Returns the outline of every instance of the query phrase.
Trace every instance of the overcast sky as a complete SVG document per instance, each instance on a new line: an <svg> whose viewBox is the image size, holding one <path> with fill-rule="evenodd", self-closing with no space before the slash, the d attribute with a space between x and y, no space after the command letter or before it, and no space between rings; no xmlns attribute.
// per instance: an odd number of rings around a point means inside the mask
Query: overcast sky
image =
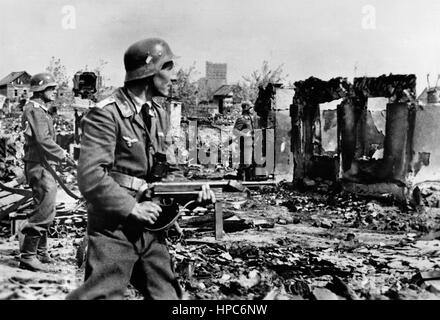
<svg viewBox="0 0 440 320"><path fill-rule="evenodd" d="M337 76L353 77L356 69L356 75L377 76L386 73L415 73L418 78L418 90L426 86L426 74L430 72L433 83L440 70L440 0L430 0L258 0L128 0L124 1L104 0L0 0L0 79L12 71L25 70L32 74L42 71L47 66L51 56L60 57L71 75L86 65L92 68L102 59L109 62L103 71L111 80L108 84L121 85L124 77L122 57L125 50L131 43L146 37L162 37L170 44L174 52L181 57L176 63L186 68L195 62L200 77L204 75L205 61L228 63L228 83L235 82L259 67L265 59L274 67L284 63L284 70L291 81L304 79L312 75L325 79ZM66 29L66 15L72 12L64 6L74 6L76 16L75 29ZM375 8L375 20L372 14L371 8Z"/></svg>

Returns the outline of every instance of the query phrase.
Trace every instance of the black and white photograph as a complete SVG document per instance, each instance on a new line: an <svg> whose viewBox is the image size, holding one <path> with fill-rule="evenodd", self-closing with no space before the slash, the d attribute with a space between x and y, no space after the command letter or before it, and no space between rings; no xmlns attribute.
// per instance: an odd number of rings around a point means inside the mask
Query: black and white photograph
<svg viewBox="0 0 440 320"><path fill-rule="evenodd" d="M0 0L0 300L173 300L159 312L165 319L252 316L257 319L276 311L274 301L289 303L288 312L301 300L376 300L440 300L440 1L434 0L134 0Z"/></svg>

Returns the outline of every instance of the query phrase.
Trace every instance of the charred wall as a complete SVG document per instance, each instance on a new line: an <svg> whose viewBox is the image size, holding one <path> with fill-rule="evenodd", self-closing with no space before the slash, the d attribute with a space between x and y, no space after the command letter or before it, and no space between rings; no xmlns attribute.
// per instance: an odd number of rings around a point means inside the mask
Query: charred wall
<svg viewBox="0 0 440 320"><path fill-rule="evenodd" d="M415 124L415 95L416 77L412 75L385 75L378 77L355 78L352 84L342 77L324 81L313 77L295 83L295 94L291 108L292 126L292 145L294 157L294 180L317 177L330 180L338 180L358 190L363 185L369 185L368 190L374 189L375 184L378 189L391 190L400 197L412 167L413 147L413 136L417 128ZM322 138L331 130L335 130L334 119L336 112L336 150L332 147L331 137ZM336 110L321 111L322 104L337 100ZM384 98L385 103L374 106L372 98Z"/></svg>
<svg viewBox="0 0 440 320"><path fill-rule="evenodd" d="M440 128L440 104L435 103L431 104L429 103L423 106L417 106L415 114L415 122L412 149L412 157L410 165L410 169L409 184L411 189L418 188L426 189L424 196L431 197L431 194L438 193L440 182L440 150L439 146Z"/></svg>
<svg viewBox="0 0 440 320"><path fill-rule="evenodd" d="M259 118L259 129L263 129L261 142L263 147L263 153L266 159L266 163L262 164L257 164L257 175L264 175L268 170L273 172L276 181L286 180L291 181L295 166L293 160L291 140L292 132L290 114L290 108L295 91L291 88L284 88L282 85L269 83L266 87L260 87L258 96L256 100L254 108ZM272 161L267 160L271 158L268 152L273 152ZM266 145L273 146L272 150L267 150ZM254 152L259 149L256 145ZM256 154L254 158L259 158Z"/></svg>
<svg viewBox="0 0 440 320"><path fill-rule="evenodd" d="M339 164L339 158L337 152L339 145L334 153L328 153L323 147L323 131L332 128L332 111L327 112L326 117L321 117L320 104L342 99L343 104L352 104L349 98L351 90L351 86L345 78L335 78L328 81L324 81L315 77L311 77L303 81L295 82L295 94L291 108L292 126L292 140L293 154L295 166L294 171L294 180L321 177L326 179L335 180L337 176Z"/></svg>
<svg viewBox="0 0 440 320"><path fill-rule="evenodd" d="M353 83L354 95L352 99L353 107L346 106L341 112L340 123L345 130L341 131L342 150L342 178L355 182L366 183L376 183L391 182L405 184L408 166L411 159L412 131L414 124L413 111L414 107L416 79L414 75L386 75L375 78L355 78ZM388 99L385 111L385 135L383 143L383 158L370 158L372 144L377 144L380 138L371 121L372 115L367 108L368 98L383 97Z"/></svg>

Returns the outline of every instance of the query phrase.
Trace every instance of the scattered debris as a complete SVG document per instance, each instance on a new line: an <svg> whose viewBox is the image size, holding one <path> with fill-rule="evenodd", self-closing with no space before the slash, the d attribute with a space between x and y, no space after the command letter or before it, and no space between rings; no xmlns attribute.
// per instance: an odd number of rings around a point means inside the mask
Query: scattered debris
<svg viewBox="0 0 440 320"><path fill-rule="evenodd" d="M176 235L169 229L169 247L182 286L188 299L300 300L305 299L329 300L396 299L431 298L440 296L438 273L440 269L440 210L435 207L402 207L391 200L381 201L337 191L337 183L316 178L303 180L304 190L299 191L290 183L252 190L249 197L235 193L224 193L223 221L225 234L223 241L214 241L214 206L201 207L193 206L182 207L179 223L184 235ZM0 299L63 299L66 294L82 282L86 247L85 233L87 221L85 202L70 204L58 202L56 220L49 230L50 253L55 262L54 268L60 271L58 276L40 273L29 274L18 268L18 238L9 219L0 220ZM236 175L236 171L228 166L205 167L189 163L177 166L172 179L220 179ZM8 166L0 167L0 180L23 190L29 190L19 179L21 166L16 155L8 159ZM76 189L75 172L62 167L59 172L70 189ZM19 221L32 207L32 203L24 202L16 209L14 217ZM137 299L141 296L131 287L126 299ZM0 204L10 195L0 190ZM67 135L70 129L60 122L59 128ZM432 195L425 192L426 200Z"/></svg>

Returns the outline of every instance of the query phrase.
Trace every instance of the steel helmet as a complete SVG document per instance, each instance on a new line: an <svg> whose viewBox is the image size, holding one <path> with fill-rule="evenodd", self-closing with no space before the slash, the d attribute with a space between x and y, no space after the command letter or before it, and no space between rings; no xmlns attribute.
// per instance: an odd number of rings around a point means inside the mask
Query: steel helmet
<svg viewBox="0 0 440 320"><path fill-rule="evenodd" d="M141 40L131 45L126 51L124 55L124 64L126 72L125 82L148 77L154 75L161 70L164 64L171 61L176 58L168 44L163 40L159 38L146 38L148 39Z"/></svg>
<svg viewBox="0 0 440 320"><path fill-rule="evenodd" d="M34 92L44 91L46 88L51 87L57 87L58 85L52 75L48 73L40 73L31 77L30 84L31 85L30 90Z"/></svg>
<svg viewBox="0 0 440 320"><path fill-rule="evenodd" d="M253 106L251 102L249 101L243 101L241 107L242 107L242 111L247 111L251 109L252 107L253 109Z"/></svg>

